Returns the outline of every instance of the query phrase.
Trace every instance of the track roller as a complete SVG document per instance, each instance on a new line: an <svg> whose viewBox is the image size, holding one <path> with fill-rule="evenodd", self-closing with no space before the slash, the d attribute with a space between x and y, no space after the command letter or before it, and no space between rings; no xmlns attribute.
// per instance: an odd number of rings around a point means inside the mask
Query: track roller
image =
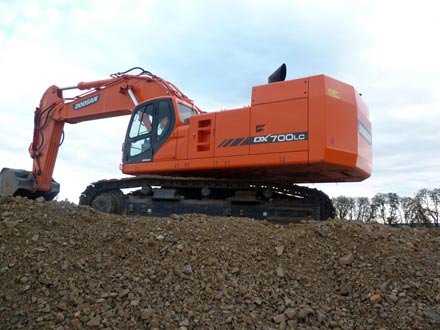
<svg viewBox="0 0 440 330"><path fill-rule="evenodd" d="M122 214L125 208L125 198L121 190L110 190L108 191L104 191L96 195L92 201L91 204L92 207L100 211L105 213L118 214Z"/></svg>

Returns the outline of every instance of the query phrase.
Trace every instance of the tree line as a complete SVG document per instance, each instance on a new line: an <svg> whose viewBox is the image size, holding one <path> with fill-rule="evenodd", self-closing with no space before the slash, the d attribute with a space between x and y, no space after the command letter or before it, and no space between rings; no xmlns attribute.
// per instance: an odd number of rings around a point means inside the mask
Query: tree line
<svg viewBox="0 0 440 330"><path fill-rule="evenodd" d="M428 189L422 189L418 191L414 197L402 197L394 193L378 193L371 198L365 197L351 197L341 196L332 198L336 213L336 217L340 219L354 220L367 222L370 221L375 221L391 225L403 224L408 225L432 225L439 226L440 208L440 188L430 190Z"/></svg>

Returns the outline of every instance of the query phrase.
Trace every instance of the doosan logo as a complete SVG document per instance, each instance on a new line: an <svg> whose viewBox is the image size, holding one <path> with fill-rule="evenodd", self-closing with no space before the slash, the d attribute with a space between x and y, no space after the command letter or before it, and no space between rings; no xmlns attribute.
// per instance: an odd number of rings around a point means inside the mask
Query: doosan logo
<svg viewBox="0 0 440 330"><path fill-rule="evenodd" d="M80 110L86 107L96 103L99 101L100 95L100 94L96 95L95 95L88 98L79 102L73 104L73 110L78 111L76 110Z"/></svg>

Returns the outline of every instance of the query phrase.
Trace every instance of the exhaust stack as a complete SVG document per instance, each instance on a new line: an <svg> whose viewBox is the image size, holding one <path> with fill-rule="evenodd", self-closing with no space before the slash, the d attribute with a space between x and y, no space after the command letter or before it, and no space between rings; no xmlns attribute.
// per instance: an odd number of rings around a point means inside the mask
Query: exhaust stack
<svg viewBox="0 0 440 330"><path fill-rule="evenodd" d="M268 83L272 83L277 82L284 81L286 77L286 64L283 63L280 67L271 74L268 78Z"/></svg>

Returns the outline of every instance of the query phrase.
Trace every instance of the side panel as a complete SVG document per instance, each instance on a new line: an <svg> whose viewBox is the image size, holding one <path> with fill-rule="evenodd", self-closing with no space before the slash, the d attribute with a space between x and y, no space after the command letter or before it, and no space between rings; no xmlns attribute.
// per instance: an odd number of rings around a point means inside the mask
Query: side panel
<svg viewBox="0 0 440 330"><path fill-rule="evenodd" d="M176 159L179 160L184 160L188 159L188 138L189 126L187 125L185 126L179 126L176 131L177 144L176 153Z"/></svg>
<svg viewBox="0 0 440 330"><path fill-rule="evenodd" d="M188 146L188 159L193 159L210 157L214 156L215 143L214 139L215 113L209 114L202 114L204 115L190 117L189 133Z"/></svg>
<svg viewBox="0 0 440 330"><path fill-rule="evenodd" d="M154 161L162 161L175 160L176 156L176 150L177 140L174 133L172 133L169 137L158 150L155 154L154 157Z"/></svg>
<svg viewBox="0 0 440 330"><path fill-rule="evenodd" d="M325 76L324 81L325 90L323 92L326 96L327 125L326 130L327 149L325 153L325 161L332 164L339 164L343 166L354 167L356 163L358 139L357 128L357 108L354 91L354 88L351 86L331 78Z"/></svg>
<svg viewBox="0 0 440 330"><path fill-rule="evenodd" d="M261 104L270 103L301 98L307 97L308 91L308 81L307 77L302 79L298 79L279 82L258 86L253 87L252 92L252 106Z"/></svg>
<svg viewBox="0 0 440 330"><path fill-rule="evenodd" d="M254 138L250 147L250 154L273 153L299 151L308 151L308 99L305 98L263 104L252 106L251 113L250 135Z"/></svg>
<svg viewBox="0 0 440 330"><path fill-rule="evenodd" d="M363 122L365 128L370 129L370 124L368 118L368 108L364 110L358 102L362 101L357 97L357 93L352 86L323 75L309 77L309 112L310 134L310 164L316 164L320 166L324 163L337 166L332 170L323 168L323 175L335 181L359 181L368 177L372 167L365 166L365 163L371 162L371 145L363 141L359 133L359 122ZM367 158L359 162L358 153ZM365 112L366 116L361 115Z"/></svg>
<svg viewBox="0 0 440 330"><path fill-rule="evenodd" d="M324 155L327 143L326 136L326 124L328 115L326 109L326 97L323 93L324 89L324 81L323 76L309 77L309 155L309 160L311 164L320 163L324 162Z"/></svg>
<svg viewBox="0 0 440 330"><path fill-rule="evenodd" d="M241 145L249 136L250 110L248 107L243 109L232 110L217 112L216 115L215 140L216 147L215 152L215 157L242 155L249 155L249 145Z"/></svg>

